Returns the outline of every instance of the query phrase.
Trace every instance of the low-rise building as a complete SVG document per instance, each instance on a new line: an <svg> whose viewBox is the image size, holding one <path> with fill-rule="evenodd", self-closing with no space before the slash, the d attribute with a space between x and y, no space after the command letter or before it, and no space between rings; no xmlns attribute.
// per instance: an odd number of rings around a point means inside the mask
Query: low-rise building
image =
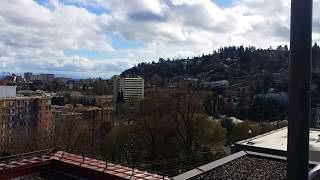
<svg viewBox="0 0 320 180"><path fill-rule="evenodd" d="M286 127L279 129L251 138L238 142L232 147L232 151L235 152L244 150L247 151L251 151L270 154L274 155L285 156L287 155L287 141L288 129L289 128ZM315 161L320 162L320 130L316 129L310 129L309 132L309 160L311 161Z"/></svg>
<svg viewBox="0 0 320 180"><path fill-rule="evenodd" d="M236 153L218 160L209 163L188 171L172 178L174 180L187 180L220 179L264 179L281 180L287 178L287 161L285 156L278 156L270 154L254 152L250 151L241 151ZM308 165L309 169L315 168L320 162L310 161Z"/></svg>

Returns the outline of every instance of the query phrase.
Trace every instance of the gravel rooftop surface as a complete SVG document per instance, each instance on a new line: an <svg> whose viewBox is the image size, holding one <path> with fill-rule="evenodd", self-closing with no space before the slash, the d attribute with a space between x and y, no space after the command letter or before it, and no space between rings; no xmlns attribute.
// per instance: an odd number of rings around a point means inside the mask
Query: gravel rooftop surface
<svg viewBox="0 0 320 180"><path fill-rule="evenodd" d="M286 179L286 162L279 161L259 158L247 156L243 156L220 166L189 179L192 180L258 180L281 180Z"/></svg>

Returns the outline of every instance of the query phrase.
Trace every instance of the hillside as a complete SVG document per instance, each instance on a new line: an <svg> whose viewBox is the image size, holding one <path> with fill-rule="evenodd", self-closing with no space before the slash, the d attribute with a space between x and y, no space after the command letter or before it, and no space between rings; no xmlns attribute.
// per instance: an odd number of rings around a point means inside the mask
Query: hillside
<svg viewBox="0 0 320 180"><path fill-rule="evenodd" d="M237 47L233 46L234 47L225 47L206 55L184 59L173 60L160 58L158 62L145 63L141 63L125 71L120 75L125 76L134 76L138 75L142 77L147 81L149 81L155 77L159 78L168 82L169 81L181 77L196 78L208 81L214 81L223 79L228 80L231 78L244 76L250 74L261 73L263 70L270 73L278 72L288 68L289 51L287 46L279 46L275 49L258 49L254 47L245 47L241 46ZM313 47L313 59L314 69L318 69L318 65L320 61L320 48L316 43Z"/></svg>

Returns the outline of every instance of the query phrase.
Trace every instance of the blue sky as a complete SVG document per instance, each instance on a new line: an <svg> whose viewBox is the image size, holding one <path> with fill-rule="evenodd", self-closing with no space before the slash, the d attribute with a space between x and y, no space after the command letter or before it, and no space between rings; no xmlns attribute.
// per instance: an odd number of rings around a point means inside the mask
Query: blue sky
<svg viewBox="0 0 320 180"><path fill-rule="evenodd" d="M232 2L232 0L213 0L213 2L217 4L219 6L224 8L227 7L231 6Z"/></svg>
<svg viewBox="0 0 320 180"><path fill-rule="evenodd" d="M115 51L107 53L94 51L86 50L67 50L64 52L66 56L75 56L73 55L81 56L93 59L110 58L114 58L118 57L120 52L116 50L119 50L136 49L145 47L145 44L143 42L132 40L127 40L124 38L118 35L111 33L109 33L109 37L111 38L111 44Z"/></svg>
<svg viewBox="0 0 320 180"><path fill-rule="evenodd" d="M173 59L196 56L205 53L210 53L221 46L236 45L252 45L263 48L283 44L288 44L290 15L290 0L162 0L23 0L0 0L0 56L0 71L22 73L27 71L55 73L61 75L78 78L95 77L101 77L108 78L142 62L158 61L159 57ZM320 22L320 0L314 0L314 22ZM314 41L318 42L320 38L320 23L314 23Z"/></svg>
<svg viewBox="0 0 320 180"><path fill-rule="evenodd" d="M112 43L112 47L116 49L116 50L131 49L142 48L146 46L143 42L135 40L128 40L114 33L108 33L108 34L111 39ZM118 53L116 52L109 53L107 54L99 52L84 50L66 50L65 52L66 56L72 56L76 55L94 59L105 58L114 58L118 56ZM109 8L101 7L100 6L84 5L80 3L73 3L66 1L68 0L64 0L60 2L62 2L68 5L74 5L80 7L86 8L89 11L97 15L101 15L101 14L105 13L109 14L111 11ZM215 4L222 8L226 8L231 6L232 4L232 0L212 0ZM47 0L35 0L40 4L46 6L48 6L49 1Z"/></svg>

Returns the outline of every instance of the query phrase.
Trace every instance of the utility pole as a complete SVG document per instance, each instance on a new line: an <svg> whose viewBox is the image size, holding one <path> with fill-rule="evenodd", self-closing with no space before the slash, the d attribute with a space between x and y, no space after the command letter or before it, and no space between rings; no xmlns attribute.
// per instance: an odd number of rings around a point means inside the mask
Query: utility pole
<svg viewBox="0 0 320 180"><path fill-rule="evenodd" d="M291 180L302 179L308 179L309 141L309 130L310 108L310 93L311 71L312 41L312 0L291 0L291 28L290 37L290 59L289 66L290 68L289 85L288 131L287 157L287 179Z"/></svg>
<svg viewBox="0 0 320 180"><path fill-rule="evenodd" d="M90 117L92 125L92 134L91 149L91 156L94 157L95 155L95 128L96 114L96 110L91 110L90 113Z"/></svg>

